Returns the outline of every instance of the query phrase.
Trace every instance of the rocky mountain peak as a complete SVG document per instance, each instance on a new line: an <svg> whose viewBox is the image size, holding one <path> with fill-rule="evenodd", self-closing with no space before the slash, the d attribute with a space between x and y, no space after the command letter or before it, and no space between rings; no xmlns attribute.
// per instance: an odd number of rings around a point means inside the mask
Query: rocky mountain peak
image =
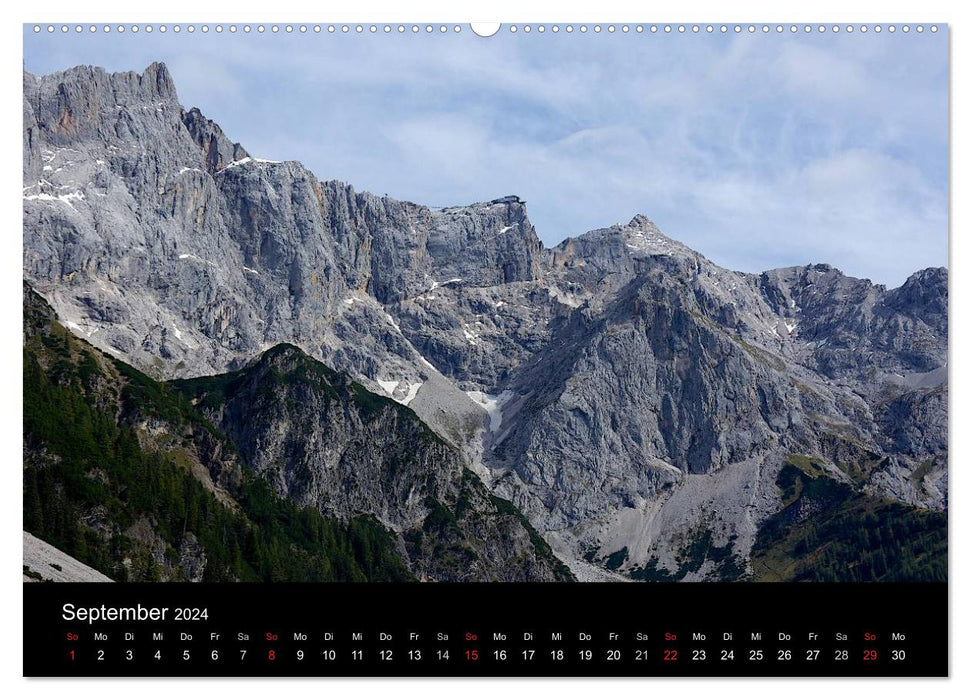
<svg viewBox="0 0 971 700"><path fill-rule="evenodd" d="M943 323L946 329L948 306L948 287L949 277L947 268L937 267L924 269L914 273L898 288L891 292L891 303L919 312L923 317L936 319L938 324Z"/></svg>
<svg viewBox="0 0 971 700"><path fill-rule="evenodd" d="M178 98L174 82L166 65L161 62L154 62L146 68L140 77L140 82L149 95L162 99L178 101Z"/></svg>
<svg viewBox="0 0 971 700"><path fill-rule="evenodd" d="M947 286L949 279L948 269L945 267L929 267L915 272L906 280L904 286L913 284Z"/></svg>
<svg viewBox="0 0 971 700"><path fill-rule="evenodd" d="M518 204L525 205L525 201L516 195L507 195L502 197L495 199L489 202L490 205L501 204Z"/></svg>
<svg viewBox="0 0 971 700"><path fill-rule="evenodd" d="M535 230L529 221L525 201L514 195L509 195L486 202L478 202L466 205L444 207L434 212L441 221L451 224L459 223L463 228L467 238L479 236L487 238L503 236L519 236L527 238L535 237ZM473 225L470 220L484 218L488 220ZM491 226L493 222L497 224L498 228ZM463 221L471 222L462 225Z"/></svg>
<svg viewBox="0 0 971 700"><path fill-rule="evenodd" d="M116 73L109 73L101 67L79 66L37 78L25 72L25 95L33 110L36 121L53 136L67 139L92 132L103 121L105 114L113 114L119 110L146 109L152 106L158 108L179 101L175 86L167 67L162 63L156 62L147 67L142 74L133 71Z"/></svg>
<svg viewBox="0 0 971 700"><path fill-rule="evenodd" d="M202 167L212 175L224 169L233 162L237 162L249 157L249 153L238 143L231 142L225 135L219 125L204 116L198 108L194 107L188 111L182 113L182 121L191 136L202 151Z"/></svg>
<svg viewBox="0 0 971 700"><path fill-rule="evenodd" d="M641 214L636 214L630 221L627 226L629 228L644 230L644 229L659 230L655 223L645 215Z"/></svg>
<svg viewBox="0 0 971 700"><path fill-rule="evenodd" d="M246 367L232 374L243 381L260 386L267 386L280 381L290 382L297 378L301 381L327 391L332 388L350 386L354 382L344 373L335 371L309 355L296 345L284 342L277 344L252 360Z"/></svg>
<svg viewBox="0 0 971 700"><path fill-rule="evenodd" d="M515 282L531 281L540 278L543 246L527 215L525 202L513 194L491 201L431 211L431 229L429 233L427 248L438 270L437 274L478 286L490 286Z"/></svg>
<svg viewBox="0 0 971 700"><path fill-rule="evenodd" d="M306 353L294 344L284 342L279 343L263 353L260 357L259 362L271 363L275 361L294 362L298 362L311 359Z"/></svg>

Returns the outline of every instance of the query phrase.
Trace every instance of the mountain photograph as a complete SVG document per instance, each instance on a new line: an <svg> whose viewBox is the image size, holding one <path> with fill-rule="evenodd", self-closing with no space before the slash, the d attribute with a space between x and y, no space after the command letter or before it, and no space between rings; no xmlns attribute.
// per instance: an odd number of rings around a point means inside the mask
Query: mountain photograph
<svg viewBox="0 0 971 700"><path fill-rule="evenodd" d="M526 210L541 212L543 199L484 186L473 204L413 203L317 175L301 162L237 141L217 110L184 105L166 62L119 73L86 64L23 76L23 471L24 580L223 581L631 582L945 581L947 577L948 437L948 269L913 265L897 284L843 274L833 260L742 272L717 263L638 212L611 226L606 206L600 228L579 229L552 243Z"/></svg>

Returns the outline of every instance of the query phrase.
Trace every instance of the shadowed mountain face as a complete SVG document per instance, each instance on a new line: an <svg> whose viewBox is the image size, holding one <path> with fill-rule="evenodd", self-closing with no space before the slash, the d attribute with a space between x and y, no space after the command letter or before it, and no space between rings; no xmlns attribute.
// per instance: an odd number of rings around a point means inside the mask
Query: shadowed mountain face
<svg viewBox="0 0 971 700"><path fill-rule="evenodd" d="M570 580L569 572L513 505L491 495L451 446L440 439L407 408L371 392L286 344L270 349L244 369L234 373L168 384L158 382L68 333L44 301L25 284L24 528L85 564L122 580L408 580L489 581Z"/></svg>
<svg viewBox="0 0 971 700"><path fill-rule="evenodd" d="M456 454L453 472L469 468L492 494L511 500L581 578L669 576L689 580L743 576L761 530L786 504L777 478L794 456L816 459L828 478L865 496L938 511L947 505L947 270L921 270L893 291L820 264L748 274L726 270L663 234L645 217L571 238L551 249L543 248L517 196L439 210L355 191L344 183L320 181L299 163L256 159L196 109L183 109L165 67L155 63L141 75L81 67L43 77L24 75L24 274L76 335L162 380L235 372L267 348L286 342L412 411ZM288 498L343 513L358 506L403 528L419 515L368 480L353 494L340 475L380 466L359 435L378 435L366 421L340 423L354 449L341 461L309 448L332 440L336 415L307 407L278 387L298 408L266 435L237 425L236 418L258 403L260 380L229 399L210 418L251 450L251 464ZM727 569L712 556L686 557L702 539L735 563ZM287 457L277 471L258 457L264 443ZM388 487L400 494L412 477L403 475ZM289 350L272 361L293 362Z"/></svg>

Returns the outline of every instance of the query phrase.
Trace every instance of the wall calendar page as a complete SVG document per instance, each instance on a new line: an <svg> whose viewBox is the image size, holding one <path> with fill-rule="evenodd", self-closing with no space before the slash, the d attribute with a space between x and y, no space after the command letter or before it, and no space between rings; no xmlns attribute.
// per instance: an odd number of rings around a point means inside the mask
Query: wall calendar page
<svg viewBox="0 0 971 700"><path fill-rule="evenodd" d="M27 677L948 677L949 26L931 23L178 23L101 22L23 24L22 294L24 663Z"/></svg>

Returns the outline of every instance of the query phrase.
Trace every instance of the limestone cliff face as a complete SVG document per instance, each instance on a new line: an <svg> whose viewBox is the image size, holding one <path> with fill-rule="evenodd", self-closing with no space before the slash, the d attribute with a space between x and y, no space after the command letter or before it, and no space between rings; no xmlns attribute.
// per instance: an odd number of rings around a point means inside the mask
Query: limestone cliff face
<svg viewBox="0 0 971 700"><path fill-rule="evenodd" d="M947 270L919 270L898 290L847 277L827 264L747 274L726 270L665 235L645 216L566 240L552 249L543 248L517 196L442 210L359 192L344 183L320 181L299 163L256 159L196 109L183 109L165 67L155 63L141 75L81 67L43 77L24 75L24 273L79 336L161 378L185 378L236 370L273 345L289 342L370 389L407 406L453 448L493 491L513 501L578 570L626 546L631 568L654 559L673 571L684 534L704 522L744 560L762 523L781 506L775 478L789 454L812 455L826 463L835 479L860 466L859 490L939 510L947 504ZM303 497L344 508L332 465L313 464ZM375 492L366 506L401 524L423 512ZM300 440L278 428L273 449L296 455Z"/></svg>

